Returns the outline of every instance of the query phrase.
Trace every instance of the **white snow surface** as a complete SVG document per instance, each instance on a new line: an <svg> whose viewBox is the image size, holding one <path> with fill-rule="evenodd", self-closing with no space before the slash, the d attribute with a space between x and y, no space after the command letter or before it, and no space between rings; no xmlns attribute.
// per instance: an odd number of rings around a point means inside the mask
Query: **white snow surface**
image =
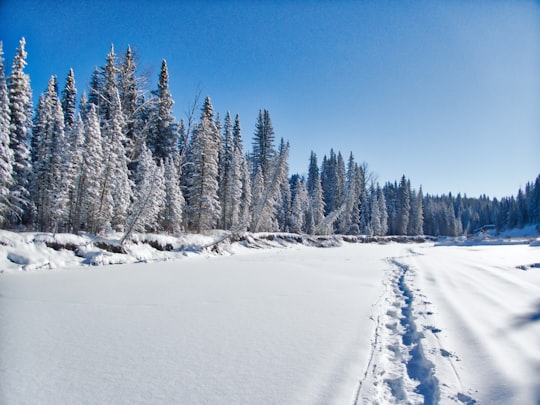
<svg viewBox="0 0 540 405"><path fill-rule="evenodd" d="M247 249L240 242L228 247L224 256L195 248L211 243L212 236L198 236L179 245L177 238L168 240L173 252L159 252L147 245L131 245L128 254L104 252L76 236L21 234L0 231L0 404L174 404L364 404L387 403L540 404L540 245L533 243L463 246L438 246L434 244L348 244L326 249L281 243L267 249ZM48 239L87 246L77 252L47 248L43 240ZM128 264L95 267L89 258L115 258Z"/></svg>

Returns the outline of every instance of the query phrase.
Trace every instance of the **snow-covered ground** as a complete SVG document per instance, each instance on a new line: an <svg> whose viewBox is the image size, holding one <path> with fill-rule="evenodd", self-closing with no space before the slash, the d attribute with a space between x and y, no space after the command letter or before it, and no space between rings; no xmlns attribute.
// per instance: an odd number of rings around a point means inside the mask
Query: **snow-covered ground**
<svg viewBox="0 0 540 405"><path fill-rule="evenodd" d="M64 404L277 403L281 404L446 403L540 403L540 247L538 243L513 245L437 246L433 244L349 244L325 249L292 244L272 249L247 249L240 243L229 246L229 254L217 256L192 246L202 246L212 238L182 245L195 253L174 252L170 257L145 245L134 245L130 254L117 256L89 247L75 255L71 251L53 250L30 234L0 233L0 352L0 404ZM104 263L113 257L128 264L96 267L83 264L101 255ZM144 263L147 258L176 260Z"/></svg>

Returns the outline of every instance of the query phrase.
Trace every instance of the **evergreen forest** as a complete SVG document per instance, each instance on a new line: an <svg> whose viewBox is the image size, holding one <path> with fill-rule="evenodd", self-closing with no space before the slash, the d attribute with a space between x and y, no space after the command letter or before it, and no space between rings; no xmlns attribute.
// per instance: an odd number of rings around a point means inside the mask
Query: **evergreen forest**
<svg viewBox="0 0 540 405"><path fill-rule="evenodd" d="M394 182L379 184L364 164L357 161L353 155L331 150L321 159L311 151L306 176L288 173L289 143L275 135L269 111L260 109L248 148L244 146L245 133L238 116L227 112L222 116L215 111L210 98L194 101L191 111L178 121L172 114L174 101L169 89L169 76L166 60L162 61L156 89L147 89L144 78L138 75L135 59L130 48L118 56L112 46L103 66L94 70L86 90L79 92L72 69L62 83L53 75L35 107L29 77L25 70L27 56L23 37L7 73L0 41L0 224L4 229L97 234L121 231L127 239L132 232L177 234L183 232L199 233L216 229L238 232L287 232L309 234L458 236L470 234L489 224L499 231L540 223L540 175L513 196L498 199L485 196L471 198L461 194L431 195L413 187L405 175Z"/></svg>

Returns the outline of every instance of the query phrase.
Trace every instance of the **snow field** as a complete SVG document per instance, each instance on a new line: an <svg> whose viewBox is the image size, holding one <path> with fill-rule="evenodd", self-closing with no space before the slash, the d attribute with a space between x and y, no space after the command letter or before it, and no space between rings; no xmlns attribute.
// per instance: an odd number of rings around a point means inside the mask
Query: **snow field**
<svg viewBox="0 0 540 405"><path fill-rule="evenodd" d="M540 248L524 245L456 247L431 247L424 245L413 248L410 255L402 259L411 274L410 284L414 287L414 309L417 327L423 331L425 356L435 364L435 373L440 382L441 403L452 403L519 404L529 404L540 403L540 297L540 271L530 264L540 263Z"/></svg>
<svg viewBox="0 0 540 405"><path fill-rule="evenodd" d="M0 275L0 378L2 382L0 402L7 404L42 403L68 404L122 403L352 403L359 378L367 366L375 324L371 319L375 303L382 296L386 264L383 258L402 249L399 245L347 245L334 249L321 249L299 246L283 249L253 251L237 246L235 256L206 258L202 255L169 262L34 272L7 272Z"/></svg>
<svg viewBox="0 0 540 405"><path fill-rule="evenodd" d="M534 242L529 245L508 241L495 246L483 243L452 246L448 239L443 246L432 244L350 244L324 249L261 238L248 243L265 249L248 249L241 242L228 246L224 256L212 255L202 248L216 238L208 236L182 241L141 234L136 237L172 245L193 246L192 252L159 252L147 244L132 244L123 258L130 264L101 267L80 266L94 257L117 257L91 246L77 256L67 250L53 250L43 243L82 244L72 236L40 234L32 235L1 232L0 241L0 325L0 404L180 403L379 404L529 404L540 403L540 246ZM163 262L132 262L175 259Z"/></svg>

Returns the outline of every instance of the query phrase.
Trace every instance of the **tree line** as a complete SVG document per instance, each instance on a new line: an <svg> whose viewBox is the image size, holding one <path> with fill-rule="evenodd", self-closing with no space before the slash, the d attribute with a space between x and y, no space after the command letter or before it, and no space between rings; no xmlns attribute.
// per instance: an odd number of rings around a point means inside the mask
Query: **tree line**
<svg viewBox="0 0 540 405"><path fill-rule="evenodd" d="M411 187L410 180L404 176L398 181L378 185L365 164L358 164L351 152L345 161L341 152L332 150L319 163L316 154L311 151L307 176L289 175L288 164L289 143L282 139L277 143L269 112L263 109L259 113L249 153L245 153L239 116L226 113L223 119L215 112L210 97L205 98L197 118L197 100L185 119L178 120L172 115L173 99L169 89L169 76L166 60L162 61L156 89L148 92L143 77L138 75L134 56L130 48L119 58L112 46L103 66L94 70L87 89L79 98L73 70L69 71L61 92L56 76L52 77L34 109L29 76L24 72L27 56L23 37L13 59L9 76L5 72L2 45L0 41L0 223L3 228L57 232L124 233L124 240L134 231L176 234L221 229L236 231L281 231L316 234L415 235L423 234L456 236L470 233L487 224L493 224L500 230L540 223L540 175L514 196L497 200L485 196L474 198L458 195L433 196Z"/></svg>

